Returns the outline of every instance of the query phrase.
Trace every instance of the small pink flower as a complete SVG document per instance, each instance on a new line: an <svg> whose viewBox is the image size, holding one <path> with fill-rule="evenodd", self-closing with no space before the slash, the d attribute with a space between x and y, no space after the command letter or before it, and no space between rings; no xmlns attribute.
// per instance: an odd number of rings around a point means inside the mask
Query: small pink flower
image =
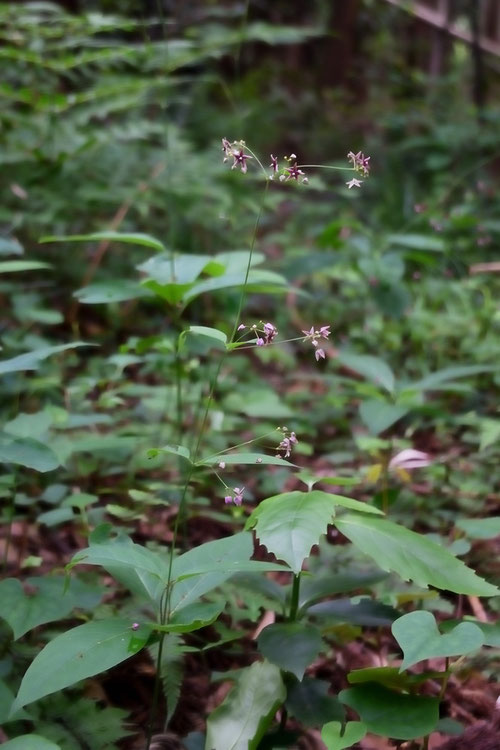
<svg viewBox="0 0 500 750"><path fill-rule="evenodd" d="M225 504L231 504L233 500L232 495L228 495L224 497Z"/></svg>
<svg viewBox="0 0 500 750"><path fill-rule="evenodd" d="M327 340L331 332L330 330L330 326L329 325L327 326L322 326L319 330L320 335L324 338Z"/></svg>
<svg viewBox="0 0 500 750"><path fill-rule="evenodd" d="M222 150L224 154L224 158L223 161L226 162L228 157L232 155L232 146L230 142L225 138L222 138Z"/></svg>
<svg viewBox="0 0 500 750"><path fill-rule="evenodd" d="M315 352L315 357L318 362L320 358L321 358L325 359L326 357L324 350L322 348L318 348Z"/></svg>
<svg viewBox="0 0 500 750"><path fill-rule="evenodd" d="M366 176L369 174L370 166L370 157L366 157L363 152L360 151L355 154L351 151L347 155L347 157L351 162L355 170L359 172L364 176Z"/></svg>
<svg viewBox="0 0 500 750"><path fill-rule="evenodd" d="M243 498L244 487L240 488L234 488L234 504L238 506L241 506Z"/></svg>
<svg viewBox="0 0 500 750"><path fill-rule="evenodd" d="M269 165L272 169L272 173L271 177L279 171L278 160L275 156L271 154L270 156L271 160L271 164Z"/></svg>
<svg viewBox="0 0 500 750"><path fill-rule="evenodd" d="M250 154L245 154L242 148L240 148L239 151L233 150L232 155L234 160L233 164L231 168L234 169L237 167L241 167L241 172L245 174L247 171L247 160L253 158Z"/></svg>
<svg viewBox="0 0 500 750"><path fill-rule="evenodd" d="M348 189L350 189L353 187L360 187L362 183L363 182L355 178L352 178L350 181L346 182Z"/></svg>
<svg viewBox="0 0 500 750"><path fill-rule="evenodd" d="M131 627L133 631L137 631L138 630L140 626L139 623L135 622L134 622Z"/></svg>
<svg viewBox="0 0 500 750"><path fill-rule="evenodd" d="M237 329L237 331L240 331L245 329L247 327L243 324L240 324Z"/></svg>
<svg viewBox="0 0 500 750"><path fill-rule="evenodd" d="M218 465L219 468L221 469L225 469L226 465L227 464L223 461L220 461Z"/></svg>
<svg viewBox="0 0 500 750"><path fill-rule="evenodd" d="M289 435L285 435L276 449L278 457L280 452L284 454L284 458L288 458L291 454L292 448L298 441L295 432L291 432ZM287 433L289 431L285 428L282 430Z"/></svg>
<svg viewBox="0 0 500 750"><path fill-rule="evenodd" d="M285 172L287 172L286 180L294 179L298 182L299 177L305 174L298 166L296 162L294 165L285 169Z"/></svg>
<svg viewBox="0 0 500 750"><path fill-rule="evenodd" d="M259 337L256 340L256 346L264 346L265 342L263 338Z"/></svg>

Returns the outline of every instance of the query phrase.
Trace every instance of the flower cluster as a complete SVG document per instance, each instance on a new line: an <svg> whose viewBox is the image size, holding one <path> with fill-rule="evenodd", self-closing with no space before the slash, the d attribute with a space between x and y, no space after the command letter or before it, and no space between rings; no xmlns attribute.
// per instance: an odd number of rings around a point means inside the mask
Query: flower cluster
<svg viewBox="0 0 500 750"><path fill-rule="evenodd" d="M292 449L294 445L298 442L295 432L289 432L285 426L281 428L277 428L284 433L283 438L279 444L276 449L278 458L281 452L284 458L288 458L291 454Z"/></svg>
<svg viewBox="0 0 500 750"><path fill-rule="evenodd" d="M225 504L229 504L233 503L237 506L241 506L243 498L244 487L240 488L233 488L232 494L225 495L224 501L225 499Z"/></svg>
<svg viewBox="0 0 500 750"><path fill-rule="evenodd" d="M370 157L364 155L364 153L360 151L356 153L350 151L347 155L347 157L352 164L353 169L364 177L369 176L370 166ZM363 181L355 177L345 183L350 190L353 187L360 187Z"/></svg>
<svg viewBox="0 0 500 750"><path fill-rule="evenodd" d="M274 339L278 334L278 330L274 324L268 322L264 324L261 320L258 326L255 324L249 327L249 332L256 334L257 337L255 341L256 346L264 346L272 343ZM246 330L247 327L243 324L239 324L237 331L241 331Z"/></svg>
<svg viewBox="0 0 500 750"><path fill-rule="evenodd" d="M247 160L253 158L250 154L246 154L244 149L245 145L245 141L234 141L233 143L229 142L226 138L222 138L222 150L224 154L224 157L223 161L226 162L228 158L233 158L232 170L240 166L242 173L246 173L248 168L247 165Z"/></svg>
<svg viewBox="0 0 500 750"><path fill-rule="evenodd" d="M328 339L331 332L329 325L323 326L318 330L314 329L314 325L307 331L303 330L302 332L305 336L303 340L308 341L315 347L315 355L316 361L326 358L325 352L319 345L321 338Z"/></svg>

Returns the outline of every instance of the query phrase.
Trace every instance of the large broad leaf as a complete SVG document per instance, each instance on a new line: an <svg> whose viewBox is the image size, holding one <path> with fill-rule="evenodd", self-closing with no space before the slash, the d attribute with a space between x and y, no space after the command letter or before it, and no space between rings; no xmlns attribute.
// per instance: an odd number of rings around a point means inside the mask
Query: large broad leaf
<svg viewBox="0 0 500 750"><path fill-rule="evenodd" d="M296 465L278 456L273 456L256 453L245 453L220 454L214 456L210 456L199 460L196 465L205 465L210 466L218 464L222 462L228 465L241 465L245 464L266 465L273 465L286 466L291 468Z"/></svg>
<svg viewBox="0 0 500 750"><path fill-rule="evenodd" d="M433 614L427 611L417 611L406 614L392 623L392 632L403 652L404 658L399 671L402 671L421 661L431 658L457 656L467 654L480 648L484 642L484 636L480 628L472 623L461 623L445 634L440 633Z"/></svg>
<svg viewBox="0 0 500 750"><path fill-rule="evenodd" d="M3 750L61 750L61 746L37 734L27 734L25 735L19 736L2 744Z"/></svg>
<svg viewBox="0 0 500 750"><path fill-rule="evenodd" d="M41 261L29 260L12 260L8 261L4 261L0 262L0 273L8 273L43 269L50 268L50 264Z"/></svg>
<svg viewBox="0 0 500 750"><path fill-rule="evenodd" d="M321 732L321 737L328 750L343 750L350 747L361 740L365 735L367 731L366 726L361 722L348 722L344 728L340 722L333 721L324 725Z"/></svg>
<svg viewBox="0 0 500 750"><path fill-rule="evenodd" d="M101 304L121 302L148 296L152 296L150 292L136 281L125 279L112 279L114 280L98 282L75 291L73 295L81 304Z"/></svg>
<svg viewBox="0 0 500 750"><path fill-rule="evenodd" d="M376 435L384 431L390 427L409 412L409 408L388 403L384 401L374 400L365 401L361 402L359 409L360 416L363 422L368 428L372 434Z"/></svg>
<svg viewBox="0 0 500 750"><path fill-rule="evenodd" d="M29 577L23 584L17 579L10 578L0 582L0 616L11 626L15 640L36 626L66 617L75 608L91 609L98 604L104 589L84 583L76 579L71 580L68 587L66 579L61 576L53 577Z"/></svg>
<svg viewBox="0 0 500 750"><path fill-rule="evenodd" d="M214 263L214 257L207 255L188 254L174 255L166 253L148 259L136 267L148 278L160 285L168 285L172 284L183 285L189 285L196 280L201 273L206 270L210 270ZM220 272L224 272L224 265L216 263L215 268Z"/></svg>
<svg viewBox="0 0 500 750"><path fill-rule="evenodd" d="M0 462L17 464L42 472L52 471L60 466L60 460L55 453L50 447L39 441L32 438L20 438L4 442L0 440Z"/></svg>
<svg viewBox="0 0 500 750"><path fill-rule="evenodd" d="M164 587L168 572L168 557L163 558L156 553L126 539L99 544L95 544L76 553L70 565L72 567L77 564L100 565L130 590L141 597L145 596L153 601L158 601Z"/></svg>
<svg viewBox="0 0 500 750"><path fill-rule="evenodd" d="M363 510L369 513L378 512L375 508L351 499L317 490L309 492L296 491L273 496L261 502L248 519L246 528L255 528L256 534L262 544L279 559L284 560L296 574L300 572L303 562L309 554L312 546L317 543L321 535L325 532L335 513L336 505Z"/></svg>
<svg viewBox="0 0 500 750"><path fill-rule="evenodd" d="M490 517L478 519L459 519L455 521L455 525L465 533L469 538L476 539L493 539L500 535L500 516L490 516Z"/></svg>
<svg viewBox="0 0 500 750"><path fill-rule="evenodd" d="M102 621L90 622L63 633L49 642L36 657L23 677L12 711L52 693L74 684L79 681L104 671L132 656L144 647L151 633L151 629L143 624L137 630L132 630L132 622L124 619L109 619Z"/></svg>
<svg viewBox="0 0 500 750"><path fill-rule="evenodd" d="M326 681L305 677L301 682L297 681L288 686L286 708L299 722L307 727L318 727L331 720L344 721L345 711L342 705L335 696L329 695L330 683Z"/></svg>
<svg viewBox="0 0 500 750"><path fill-rule="evenodd" d="M78 242L82 241L87 242L99 242L103 241L110 242L119 242L129 244L133 244L152 248L160 252L164 252L166 248L159 240L149 235L141 233L123 233L112 231L104 231L83 235L53 236L42 237L39 241L40 243L71 242L75 241Z"/></svg>
<svg viewBox="0 0 500 750"><path fill-rule="evenodd" d="M337 361L342 365L352 370L391 393L395 390L395 377L389 366L382 360L376 357L365 355L361 355L341 350L336 355Z"/></svg>
<svg viewBox="0 0 500 750"><path fill-rule="evenodd" d="M369 732L387 737L406 740L424 736L428 734L434 730L439 719L439 699L402 694L388 689L382 685L373 683L367 683L341 691L338 698L357 712Z"/></svg>
<svg viewBox="0 0 500 750"><path fill-rule="evenodd" d="M27 370L35 370L39 367L40 362L52 355L71 349L84 346L94 346L84 342L74 342L74 343L42 348L29 352L23 354L7 360L0 361L0 375L12 372Z"/></svg>
<svg viewBox="0 0 500 750"><path fill-rule="evenodd" d="M172 581L176 581L173 588L170 600L170 609L172 616L178 610L186 606L225 581L235 574L245 572L275 570L283 570L282 566L276 566L249 560L253 553L253 544L252 535L247 532L241 532L225 539L208 542L192 549L175 559L172 568Z"/></svg>
<svg viewBox="0 0 500 750"><path fill-rule="evenodd" d="M445 248L445 243L443 239L439 237L429 235L411 234L393 234L388 237L388 241L393 245L397 245L411 249L435 252L442 252Z"/></svg>
<svg viewBox="0 0 500 750"><path fill-rule="evenodd" d="M262 654L271 662L282 669L292 673L301 681L306 669L313 661L322 649L323 643L319 630L309 624L294 622L272 624L263 629L258 639L258 647Z"/></svg>
<svg viewBox="0 0 500 750"><path fill-rule="evenodd" d="M443 547L423 536L385 519L373 518L359 514L350 514L334 522L338 529L363 552L372 557L382 569L396 572L405 580L412 580L420 586L432 585L438 588L465 594L480 596L496 596L499 590L479 577L469 568Z"/></svg>
<svg viewBox="0 0 500 750"><path fill-rule="evenodd" d="M276 711L286 698L286 691L279 668L268 662L255 663L249 668L242 671L238 676L236 684L223 702L208 718L205 750L255 750L259 742L273 718Z"/></svg>
<svg viewBox="0 0 500 750"><path fill-rule="evenodd" d="M404 383L404 390L431 390L449 382L462 378L500 370L500 365L488 365L469 365L446 368L432 373L418 381L411 383Z"/></svg>
<svg viewBox="0 0 500 750"><path fill-rule="evenodd" d="M349 599L338 599L326 601L313 605L308 608L308 614L328 621L339 622L345 622L370 627L378 627L391 624L400 614L398 611L389 605L366 598L362 598L360 601L354 602Z"/></svg>

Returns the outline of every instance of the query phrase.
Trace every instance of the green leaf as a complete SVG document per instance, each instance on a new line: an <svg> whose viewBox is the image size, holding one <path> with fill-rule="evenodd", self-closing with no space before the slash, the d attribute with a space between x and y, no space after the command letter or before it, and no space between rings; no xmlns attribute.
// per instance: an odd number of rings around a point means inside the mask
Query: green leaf
<svg viewBox="0 0 500 750"><path fill-rule="evenodd" d="M237 678L236 684L223 702L208 718L205 750L256 750L260 740L273 719L276 711L286 698L286 691L279 668L268 662L256 662L250 667L241 671Z"/></svg>
<svg viewBox="0 0 500 750"><path fill-rule="evenodd" d="M23 255L24 252L23 248L17 239L12 238L0 237L0 255Z"/></svg>
<svg viewBox="0 0 500 750"><path fill-rule="evenodd" d="M164 252L166 248L159 240L149 235L141 233L123 233L111 231L104 231L83 235L53 236L43 237L39 240L40 244L47 243L83 241L96 242L106 241L109 242L118 242L143 246L152 248L160 252Z"/></svg>
<svg viewBox="0 0 500 750"><path fill-rule="evenodd" d="M51 355L56 354L71 349L84 346L94 346L94 344L90 344L83 342L76 342L68 344L42 348L29 352L23 354L7 360L0 361L0 374L4 374L12 372L27 370L36 370L41 362Z"/></svg>
<svg viewBox="0 0 500 750"><path fill-rule="evenodd" d="M16 640L33 628L45 623L63 619L76 607L90 609L97 605L104 590L98 587L86 584L76 579L71 580L68 587L66 578L59 576L27 578L23 584L17 579L10 578L0 582L0 616L9 624Z"/></svg>
<svg viewBox="0 0 500 750"><path fill-rule="evenodd" d="M296 465L278 456L272 456L256 453L241 453L221 454L200 459L196 465L215 465L223 462L227 465L241 465L246 464L269 465L277 465L282 466L293 467Z"/></svg>
<svg viewBox="0 0 500 750"><path fill-rule="evenodd" d="M434 698L409 695L392 691L377 683L367 683L341 691L338 698L357 712L369 732L391 738L407 740L425 736L434 730L439 719L439 698Z"/></svg>
<svg viewBox="0 0 500 750"><path fill-rule="evenodd" d="M363 422L368 428L373 435L377 435L389 428L409 412L409 408L392 404L379 400L371 400L361 402L359 409L360 416Z"/></svg>
<svg viewBox="0 0 500 750"><path fill-rule="evenodd" d="M311 678L305 676L301 682L296 680L287 690L286 708L299 722L307 727L318 727L330 720L335 719L343 722L345 714L344 708L337 698L328 694L330 683L325 681Z"/></svg>
<svg viewBox="0 0 500 750"><path fill-rule="evenodd" d="M50 268L50 264L41 261L29 260L11 260L9 261L4 261L0 262L0 273L10 273L15 272L36 270Z"/></svg>
<svg viewBox="0 0 500 750"><path fill-rule="evenodd" d="M376 357L365 355L359 355L349 352L340 350L336 356L337 361L345 367L354 371L369 380L376 385L385 389L390 393L393 393L395 386L395 377L389 366L382 360Z"/></svg>
<svg viewBox="0 0 500 750"><path fill-rule="evenodd" d="M309 624L295 622L272 624L263 629L258 639L258 647L265 658L282 669L292 673L301 681L306 669L313 661L322 649L323 643L319 630Z"/></svg>
<svg viewBox="0 0 500 750"><path fill-rule="evenodd" d="M294 491L270 497L259 504L247 521L246 528L254 528L257 536L262 544L279 559L284 560L296 574L300 572L304 561L309 554L312 546L317 543L320 537L326 530L335 513L335 507L339 505L373 512L379 510L354 500L317 490L309 492Z"/></svg>
<svg viewBox="0 0 500 750"><path fill-rule="evenodd" d="M164 253L153 257L136 266L138 270L145 274L149 279L155 282L160 286L176 286L189 288L202 272L212 269L224 273L225 265L215 262L214 268L214 258L208 255Z"/></svg>
<svg viewBox="0 0 500 750"><path fill-rule="evenodd" d="M425 587L429 585L458 593L480 596L496 596L499 590L479 577L446 549L423 536L385 519L375 518L360 514L350 514L334 521L338 529L363 552L373 558L382 569L396 572L405 580L412 580L419 585Z"/></svg>
<svg viewBox="0 0 500 750"><path fill-rule="evenodd" d="M187 331L187 334L191 334L195 336L199 336L211 339L215 345L216 344L219 349L225 350L227 342L227 336L224 332L214 328L202 326L195 326L191 325Z"/></svg>
<svg viewBox="0 0 500 750"><path fill-rule="evenodd" d="M464 622L470 622L480 629L484 637L484 645L496 648L500 648L500 622L488 623L482 622L470 617L465 617ZM445 620L440 627L446 633L461 622L457 620Z"/></svg>
<svg viewBox="0 0 500 750"><path fill-rule="evenodd" d="M361 740L366 734L367 730L365 725L361 722L352 721L347 723L342 731L343 725L339 722L333 721L324 725L321 732L321 737L328 750L343 750L350 747Z"/></svg>
<svg viewBox="0 0 500 750"><path fill-rule="evenodd" d="M260 388L256 389L245 389L243 393L233 392L224 400L224 408L230 411L242 412L250 417L262 417L266 419L276 419L285 418L293 416L293 411L280 398L276 392L268 388Z"/></svg>
<svg viewBox="0 0 500 750"><path fill-rule="evenodd" d="M160 453L164 453L171 454L181 457L191 462L190 455L190 451L187 447L179 445L166 445L159 448L155 448L148 451L148 457L154 457Z"/></svg>
<svg viewBox="0 0 500 750"><path fill-rule="evenodd" d="M253 542L252 535L247 532L242 532L227 538L205 543L188 551L174 560L172 568L172 581L175 581L171 596L170 605L172 614L189 604L230 578L234 574L244 572L275 570L283 571L283 567L270 564L249 560L253 553Z"/></svg>
<svg viewBox="0 0 500 750"><path fill-rule="evenodd" d="M323 602L310 606L307 611L309 615L337 622L343 622L360 625L367 627L378 627L391 624L400 614L398 611L389 605L366 598L362 598L359 602L354 602L349 599L337 599Z"/></svg>
<svg viewBox="0 0 500 750"><path fill-rule="evenodd" d="M443 239L435 236L414 234L393 234L388 237L388 241L393 245L397 245L412 249L436 252L443 252L445 248L445 244Z"/></svg>
<svg viewBox="0 0 500 750"><path fill-rule="evenodd" d="M428 611L415 611L402 616L392 624L392 632L403 652L404 658L399 671L402 671L423 660L438 657L447 657L467 654L480 648L484 642L483 632L473 623L462 623L446 634L440 633L433 614Z"/></svg>
<svg viewBox="0 0 500 750"><path fill-rule="evenodd" d="M130 621L123 619L109 619L102 621L88 622L64 633L51 640L34 659L23 678L12 711L52 693L74 684L79 681L104 671L127 659L144 647L151 633L151 629L143 624L137 631L132 631Z"/></svg>
<svg viewBox="0 0 500 750"><path fill-rule="evenodd" d="M163 559L160 555L128 540L118 540L110 542L92 545L76 553L68 567L70 569L77 564L100 565L133 592L141 596L146 596L153 601L157 601L163 589L168 573L167 558Z"/></svg>
<svg viewBox="0 0 500 750"><path fill-rule="evenodd" d="M500 516L491 516L491 517L479 519L459 519L455 521L455 525L465 533L469 537L473 539L493 539L500 535Z"/></svg>
<svg viewBox="0 0 500 750"><path fill-rule="evenodd" d="M430 374L418 381L411 383L404 383L404 390L431 390L451 381L458 379L491 372L495 372L499 369L499 365L468 365L464 366L460 366L445 368Z"/></svg>
<svg viewBox="0 0 500 750"><path fill-rule="evenodd" d="M135 281L126 279L112 279L114 280L98 282L75 291L73 295L81 304L101 304L121 302L148 296L152 296L149 291L142 285Z"/></svg>
<svg viewBox="0 0 500 750"><path fill-rule="evenodd" d="M442 676L442 672L423 672L418 674L406 673L401 673L397 667L377 667L373 668L369 668L353 670L347 676L349 684L377 683L383 685L388 688L408 692L414 692L416 687L430 678L434 679L438 676Z"/></svg>
<svg viewBox="0 0 500 750"><path fill-rule="evenodd" d="M3 750L61 750L61 747L53 742L37 734L25 734L17 737L2 744Z"/></svg>
<svg viewBox="0 0 500 750"><path fill-rule="evenodd" d="M218 617L221 613L224 607L224 602L195 602L177 611L165 626L161 626L151 623L151 627L159 631L174 633L185 633L194 631L212 624Z"/></svg>
<svg viewBox="0 0 500 750"><path fill-rule="evenodd" d="M0 444L0 462L19 464L43 473L54 470L60 466L60 462L57 456L51 448L43 443L31 438L21 438Z"/></svg>

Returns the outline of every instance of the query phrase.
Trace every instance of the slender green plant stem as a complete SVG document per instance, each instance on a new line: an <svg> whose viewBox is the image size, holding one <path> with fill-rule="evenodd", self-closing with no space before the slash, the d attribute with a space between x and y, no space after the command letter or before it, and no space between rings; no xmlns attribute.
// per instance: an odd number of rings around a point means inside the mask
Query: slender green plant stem
<svg viewBox="0 0 500 750"><path fill-rule="evenodd" d="M450 675L449 674L449 665L450 661L449 657L445 657L445 669L443 673L442 681L439 696L439 702L443 699L449 679Z"/></svg>
<svg viewBox="0 0 500 750"><path fill-rule="evenodd" d="M292 587L290 610L288 620L292 622L296 621L298 612L299 604L300 586L300 582L301 574L300 572L296 575L294 575Z"/></svg>

